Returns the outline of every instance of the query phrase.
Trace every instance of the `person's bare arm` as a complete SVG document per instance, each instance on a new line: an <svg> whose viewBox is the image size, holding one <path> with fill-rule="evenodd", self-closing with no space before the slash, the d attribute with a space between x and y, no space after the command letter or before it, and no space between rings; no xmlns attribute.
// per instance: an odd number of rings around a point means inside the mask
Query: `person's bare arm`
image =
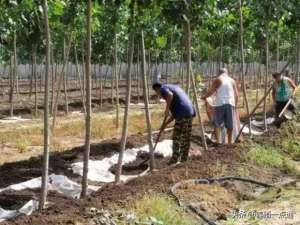
<svg viewBox="0 0 300 225"><path fill-rule="evenodd" d="M170 107L173 100L173 94L171 92L167 92L169 93L165 96L166 104L165 115L166 117L169 116L170 112Z"/></svg>
<svg viewBox="0 0 300 225"><path fill-rule="evenodd" d="M290 86L293 90L292 96L294 97L295 96L297 87L293 80L289 79L288 78L288 82Z"/></svg>
<svg viewBox="0 0 300 225"><path fill-rule="evenodd" d="M204 94L201 98L204 100L209 97L213 95L220 86L221 84L220 78L219 80L218 78L214 80L211 87L210 88L205 95Z"/></svg>

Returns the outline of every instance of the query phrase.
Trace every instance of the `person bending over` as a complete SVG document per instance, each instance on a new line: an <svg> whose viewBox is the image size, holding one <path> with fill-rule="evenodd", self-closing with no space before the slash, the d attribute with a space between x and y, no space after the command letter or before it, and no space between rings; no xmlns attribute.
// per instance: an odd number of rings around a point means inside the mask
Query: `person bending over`
<svg viewBox="0 0 300 225"><path fill-rule="evenodd" d="M168 84L163 84L156 82L158 83L154 83L152 87L158 96L162 97L166 102L165 114L165 118L167 118L164 128L175 119L175 124L173 134L173 153L171 158L168 164L173 164L182 161L180 162L187 161L190 147L190 141L192 126L192 121L195 114L195 109L192 102L188 96L181 88L176 85Z"/></svg>

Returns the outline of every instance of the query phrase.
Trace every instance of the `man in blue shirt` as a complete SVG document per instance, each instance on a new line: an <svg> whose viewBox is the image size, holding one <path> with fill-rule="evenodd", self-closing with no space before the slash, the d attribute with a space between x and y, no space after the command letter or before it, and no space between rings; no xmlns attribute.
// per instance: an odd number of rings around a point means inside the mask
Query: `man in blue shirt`
<svg viewBox="0 0 300 225"><path fill-rule="evenodd" d="M190 141L192 126L192 121L195 114L195 109L191 101L186 93L179 87L175 85L169 84L154 83L152 87L155 92L166 101L165 118L168 118L163 129L170 123L175 119L175 123L173 135L173 154L169 164L176 163L180 161L186 161L188 157L190 145Z"/></svg>

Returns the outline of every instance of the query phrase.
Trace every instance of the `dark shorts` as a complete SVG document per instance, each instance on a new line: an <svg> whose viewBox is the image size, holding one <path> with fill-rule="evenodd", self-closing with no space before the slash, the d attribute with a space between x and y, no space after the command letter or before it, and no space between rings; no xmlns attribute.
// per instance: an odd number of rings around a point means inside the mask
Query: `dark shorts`
<svg viewBox="0 0 300 225"><path fill-rule="evenodd" d="M276 116L277 118L282 111L288 102L288 101L281 102L277 101L276 104L275 108L276 114ZM292 101L289 105L287 109L288 110L294 112L296 111L296 108L295 103L292 99Z"/></svg>
<svg viewBox="0 0 300 225"><path fill-rule="evenodd" d="M214 126L218 128L219 127L224 123L225 127L228 129L233 129L234 125L233 123L235 116L235 107L229 104L225 104L225 105L215 107L214 112L214 118L213 123L214 121Z"/></svg>

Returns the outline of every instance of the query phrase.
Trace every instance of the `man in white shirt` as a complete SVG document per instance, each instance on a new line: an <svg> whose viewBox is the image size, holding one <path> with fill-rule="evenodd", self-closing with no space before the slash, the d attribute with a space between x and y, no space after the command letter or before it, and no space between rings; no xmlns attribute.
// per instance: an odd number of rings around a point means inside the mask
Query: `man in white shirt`
<svg viewBox="0 0 300 225"><path fill-rule="evenodd" d="M213 121L214 123L217 142L219 144L221 144L221 133L220 128L223 122L227 130L228 142L230 144L232 144L233 140L232 136L235 120L236 111L235 106L236 108L238 101L238 91L236 83L228 74L227 68L221 68L217 77L213 82L212 85L206 94L201 98L204 100L216 93L215 105L214 110L214 116Z"/></svg>

